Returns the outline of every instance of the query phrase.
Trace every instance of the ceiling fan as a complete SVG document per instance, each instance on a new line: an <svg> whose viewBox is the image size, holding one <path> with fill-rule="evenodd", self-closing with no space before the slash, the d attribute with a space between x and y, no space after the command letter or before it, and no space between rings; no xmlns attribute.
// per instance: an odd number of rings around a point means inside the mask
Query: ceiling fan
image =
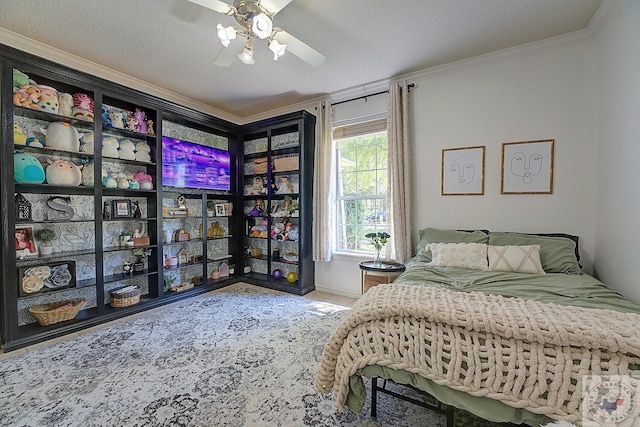
<svg viewBox="0 0 640 427"><path fill-rule="evenodd" d="M220 0L189 0L189 1L223 14L234 17L240 25L240 29L232 26L224 27L220 22L217 26L217 34L225 49L214 59L215 64L221 66L230 66L237 56L243 63L251 65L255 63L253 56L253 39L266 39L269 49L274 53L274 61L288 51L313 66L318 66L324 62L325 56L305 43L280 28L273 26L273 17L293 0L236 0L233 6ZM245 42L237 36L246 37Z"/></svg>

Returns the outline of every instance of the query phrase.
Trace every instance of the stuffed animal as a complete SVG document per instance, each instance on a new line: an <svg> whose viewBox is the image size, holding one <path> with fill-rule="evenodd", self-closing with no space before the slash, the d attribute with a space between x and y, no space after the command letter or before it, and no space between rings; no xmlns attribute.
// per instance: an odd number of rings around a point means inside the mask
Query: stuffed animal
<svg viewBox="0 0 640 427"><path fill-rule="evenodd" d="M47 147L72 152L78 152L80 145L80 138L84 135L79 133L75 128L68 123L64 122L53 122L48 125L46 130L41 128L41 132L45 135L45 144Z"/></svg>
<svg viewBox="0 0 640 427"><path fill-rule="evenodd" d="M27 146L32 147L38 148L42 148L44 147L44 143L41 139L37 137L32 136L27 138L26 143Z"/></svg>
<svg viewBox="0 0 640 427"><path fill-rule="evenodd" d="M40 99L37 103L39 110L55 114L58 114L59 110L59 104L58 93L56 89L50 86L42 85L37 85L41 95Z"/></svg>
<svg viewBox="0 0 640 427"><path fill-rule="evenodd" d="M27 137L24 133L22 129L18 124L14 124L14 144L17 145L26 145Z"/></svg>
<svg viewBox="0 0 640 427"><path fill-rule="evenodd" d="M134 179L138 181L140 185L140 189L143 190L152 190L153 188L153 183L151 175L149 175L142 171L140 171L135 174Z"/></svg>
<svg viewBox="0 0 640 427"><path fill-rule="evenodd" d="M81 144L80 151L86 153L93 154L94 152L94 133L93 131L89 131L85 133L81 139Z"/></svg>
<svg viewBox="0 0 640 427"><path fill-rule="evenodd" d="M72 116L72 110L74 105L72 95L68 93L59 93L59 109L58 114L66 116Z"/></svg>
<svg viewBox="0 0 640 427"><path fill-rule="evenodd" d="M44 182L45 178L45 172L40 162L32 155L25 153L14 153L14 178L16 182L23 183L34 183L39 184Z"/></svg>
<svg viewBox="0 0 640 427"><path fill-rule="evenodd" d="M112 111L107 114L111 123L111 126L115 128L124 129L123 113L121 112L116 111Z"/></svg>
<svg viewBox="0 0 640 427"><path fill-rule="evenodd" d="M73 163L68 161L59 159L54 161L46 160L49 164L46 169L46 180L48 184L66 186L79 186L82 181L82 174L80 168Z"/></svg>
<svg viewBox="0 0 640 427"><path fill-rule="evenodd" d="M153 120L149 119L147 121L146 119L147 133L148 135L155 136L155 132L153 126L154 123Z"/></svg>
<svg viewBox="0 0 640 427"><path fill-rule="evenodd" d="M115 158L119 158L119 153L118 149L119 145L118 140L112 136L107 135L102 137L102 156L105 157Z"/></svg>
<svg viewBox="0 0 640 427"><path fill-rule="evenodd" d="M40 92L35 83L31 79L29 84L21 85L21 86L13 88L13 101L14 105L32 109L39 110L38 101L39 103L42 97Z"/></svg>
<svg viewBox="0 0 640 427"><path fill-rule="evenodd" d="M103 169L103 174L102 183L103 187L108 188L117 188L118 184L117 179L117 173L111 172L105 172Z"/></svg>
<svg viewBox="0 0 640 427"><path fill-rule="evenodd" d="M105 105L103 104L101 108L101 114L104 127L105 126L113 127L111 121L109 117L109 108Z"/></svg>
<svg viewBox="0 0 640 427"><path fill-rule="evenodd" d="M127 178L126 174L123 172L119 172L118 174L117 172L117 176L116 180L118 184L118 188L123 189L128 189L129 187L129 181Z"/></svg>
<svg viewBox="0 0 640 427"><path fill-rule="evenodd" d="M151 149L149 145L147 143L143 142L137 142L135 146L136 150L135 155L135 160L145 162L151 162L151 158L150 155Z"/></svg>
<svg viewBox="0 0 640 427"><path fill-rule="evenodd" d="M72 109L72 114L74 118L90 121L94 121L94 104L93 99L84 93L76 93L72 95L74 105Z"/></svg>
<svg viewBox="0 0 640 427"><path fill-rule="evenodd" d="M29 83L29 76L20 71L14 68L13 71L13 87L18 87L22 85L25 85Z"/></svg>
<svg viewBox="0 0 640 427"><path fill-rule="evenodd" d="M135 149L135 145L130 139L126 139L126 138L119 141L119 158L127 160L136 160Z"/></svg>
<svg viewBox="0 0 640 427"><path fill-rule="evenodd" d="M145 134L147 133L147 125L145 121L146 120L146 116L145 112L138 108L136 108L134 112L134 115L137 120L137 132Z"/></svg>
<svg viewBox="0 0 640 427"><path fill-rule="evenodd" d="M94 177L94 172L95 168L93 162L91 162L84 165L81 172L82 174L82 185L86 186L87 187L94 187L95 182Z"/></svg>
<svg viewBox="0 0 640 427"><path fill-rule="evenodd" d="M132 131L137 131L138 126L138 122L137 118L132 115L129 115L126 119L126 129Z"/></svg>

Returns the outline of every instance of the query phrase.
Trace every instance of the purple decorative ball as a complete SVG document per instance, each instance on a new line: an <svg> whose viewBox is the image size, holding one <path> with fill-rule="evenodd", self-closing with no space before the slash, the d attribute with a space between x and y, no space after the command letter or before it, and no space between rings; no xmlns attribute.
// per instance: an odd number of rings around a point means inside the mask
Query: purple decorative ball
<svg viewBox="0 0 640 427"><path fill-rule="evenodd" d="M272 273L272 277L276 279L279 279L283 277L283 271L279 269L274 269Z"/></svg>

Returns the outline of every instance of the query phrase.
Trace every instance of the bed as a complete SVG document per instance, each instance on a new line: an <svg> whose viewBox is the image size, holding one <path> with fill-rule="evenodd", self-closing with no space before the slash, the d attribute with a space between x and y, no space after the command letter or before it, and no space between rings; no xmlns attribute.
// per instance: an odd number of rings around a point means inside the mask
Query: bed
<svg viewBox="0 0 640 427"><path fill-rule="evenodd" d="M360 298L326 344L318 370L316 390L325 393L333 391L336 407L360 412L367 398L363 377L389 379L396 383L409 385L426 392L445 404L464 409L488 420L536 426L557 418L581 425L583 386L597 378L615 374L640 378L640 306L619 295L594 278L581 272L577 237L564 234L538 235L518 233L426 229L421 231L417 255L406 263L406 271L391 284L375 286Z"/></svg>

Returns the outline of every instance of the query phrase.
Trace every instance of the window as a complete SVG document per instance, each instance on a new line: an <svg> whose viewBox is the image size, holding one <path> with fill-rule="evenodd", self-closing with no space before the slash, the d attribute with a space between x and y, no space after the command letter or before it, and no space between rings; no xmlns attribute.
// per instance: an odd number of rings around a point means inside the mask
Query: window
<svg viewBox="0 0 640 427"><path fill-rule="evenodd" d="M373 247L365 235L371 232L388 231L387 198L387 143L386 120L375 120L377 121L356 124L334 129L334 138L336 146L337 171L336 212L336 251L375 252Z"/></svg>

